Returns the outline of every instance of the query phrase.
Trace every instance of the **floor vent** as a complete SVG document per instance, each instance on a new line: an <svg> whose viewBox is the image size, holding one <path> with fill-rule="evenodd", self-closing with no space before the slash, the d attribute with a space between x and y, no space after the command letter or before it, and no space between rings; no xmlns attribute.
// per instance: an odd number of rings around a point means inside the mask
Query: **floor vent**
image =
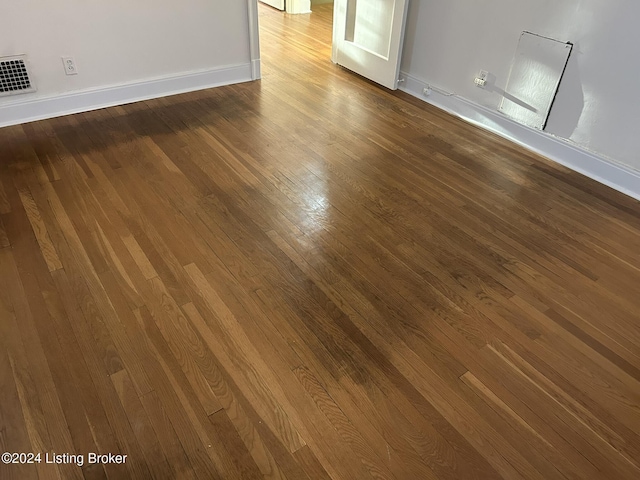
<svg viewBox="0 0 640 480"><path fill-rule="evenodd" d="M18 55L20 56L0 57L0 96L14 95L37 91L30 77L25 55Z"/></svg>

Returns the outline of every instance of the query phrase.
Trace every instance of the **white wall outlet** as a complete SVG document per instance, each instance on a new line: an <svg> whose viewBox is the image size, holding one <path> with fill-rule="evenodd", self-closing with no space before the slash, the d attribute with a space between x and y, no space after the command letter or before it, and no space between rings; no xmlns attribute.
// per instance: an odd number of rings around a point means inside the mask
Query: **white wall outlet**
<svg viewBox="0 0 640 480"><path fill-rule="evenodd" d="M429 86L427 86L423 88L423 95L426 96L430 96L432 92L432 88Z"/></svg>
<svg viewBox="0 0 640 480"><path fill-rule="evenodd" d="M488 80L489 72L485 70L481 70L478 75L475 79L474 82L476 86L480 88L484 88L486 85Z"/></svg>
<svg viewBox="0 0 640 480"><path fill-rule="evenodd" d="M77 75L78 73L75 61L73 57L62 57L62 60L66 75Z"/></svg>

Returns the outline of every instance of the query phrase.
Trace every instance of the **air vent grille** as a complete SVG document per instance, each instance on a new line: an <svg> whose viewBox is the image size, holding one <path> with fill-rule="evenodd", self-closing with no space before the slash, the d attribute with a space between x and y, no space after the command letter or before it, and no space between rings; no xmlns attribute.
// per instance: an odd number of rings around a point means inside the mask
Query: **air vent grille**
<svg viewBox="0 0 640 480"><path fill-rule="evenodd" d="M22 56L0 57L0 96L14 95L36 91L31 80L28 69L25 56L21 55Z"/></svg>

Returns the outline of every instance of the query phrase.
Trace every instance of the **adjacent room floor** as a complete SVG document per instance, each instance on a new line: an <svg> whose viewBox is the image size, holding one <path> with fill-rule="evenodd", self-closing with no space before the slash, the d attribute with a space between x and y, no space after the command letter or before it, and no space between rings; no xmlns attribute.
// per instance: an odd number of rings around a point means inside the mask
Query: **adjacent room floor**
<svg viewBox="0 0 640 480"><path fill-rule="evenodd" d="M399 92L389 92L330 63L331 6L321 6L311 15L290 16L261 7L264 80L13 127L0 131L0 451L87 455L91 452L128 455L124 464L43 463L0 466L0 478L219 479L601 479L640 479L640 205L635 201Z"/></svg>

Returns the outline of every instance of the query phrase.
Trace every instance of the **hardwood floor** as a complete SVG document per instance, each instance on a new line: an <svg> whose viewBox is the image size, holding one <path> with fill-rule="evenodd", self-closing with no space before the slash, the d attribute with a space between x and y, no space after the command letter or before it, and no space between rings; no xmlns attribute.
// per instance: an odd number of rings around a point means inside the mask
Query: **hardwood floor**
<svg viewBox="0 0 640 480"><path fill-rule="evenodd" d="M42 453L43 463L0 466L0 479L151 478L208 479L640 479L640 205L635 201L401 93L386 91L330 63L331 7L320 6L313 15L290 16L260 8L264 80L8 128L0 130L0 451ZM127 455L125 464L44 463L45 453L86 455L90 452Z"/></svg>

